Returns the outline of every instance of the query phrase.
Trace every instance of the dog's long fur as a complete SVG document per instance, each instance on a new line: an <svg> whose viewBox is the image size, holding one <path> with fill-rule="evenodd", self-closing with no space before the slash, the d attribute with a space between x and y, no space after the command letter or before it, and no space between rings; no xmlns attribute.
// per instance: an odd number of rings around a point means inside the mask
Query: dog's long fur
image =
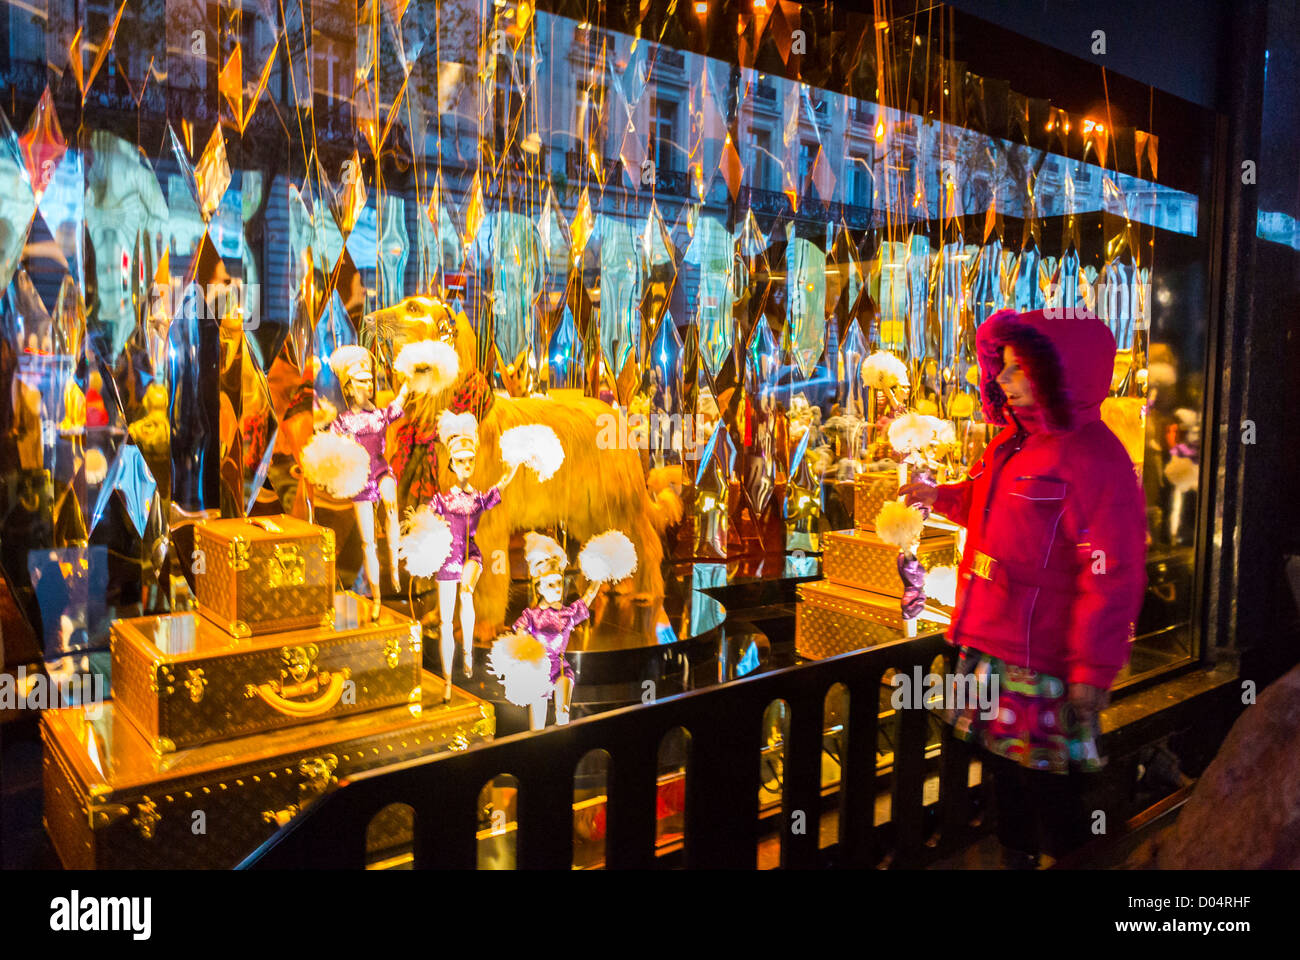
<svg viewBox="0 0 1300 960"><path fill-rule="evenodd" d="M506 429L526 424L544 424L556 431L567 455L564 462L552 479L540 484L530 471L522 468L503 493L501 505L483 515L475 539L484 556L484 567L475 592L476 634L485 639L497 635L505 621L509 587L507 552L512 532L561 527L580 542L606 530L617 529L627 534L637 548L639 563L632 580L634 591L654 596L662 595L662 531L681 518L681 502L667 485L671 479L656 471L651 479L658 496L651 494L637 449L602 449L597 442L604 416L614 416L614 410L600 399L564 394L541 398L498 397L479 425L479 446L472 486L483 491L499 481L505 469L497 440ZM409 406L408 414L431 426L453 397L457 384L437 395ZM474 370L473 331L462 317L457 326L457 349L462 359L462 371ZM439 485L445 490L455 481L444 465L440 467Z"/></svg>

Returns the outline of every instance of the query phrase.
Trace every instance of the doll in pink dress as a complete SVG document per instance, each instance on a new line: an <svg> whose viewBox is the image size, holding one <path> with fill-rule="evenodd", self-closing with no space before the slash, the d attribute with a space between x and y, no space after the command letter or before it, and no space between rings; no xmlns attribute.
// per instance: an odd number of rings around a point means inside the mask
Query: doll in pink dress
<svg viewBox="0 0 1300 960"><path fill-rule="evenodd" d="M582 596L569 604L563 604L565 570L568 563L567 554L553 538L530 532L525 537L525 557L537 596L536 604L524 610L513 626L515 632L529 634L544 646L549 662L549 691L529 705L530 729L536 730L545 727L549 700L554 699L556 724L568 724L573 692L574 670L564 657L573 629L589 618L591 604L601 586L601 582L591 582Z"/></svg>
<svg viewBox="0 0 1300 960"><path fill-rule="evenodd" d="M474 539L480 519L484 513L500 504L502 491L516 475L520 465L509 466L498 483L484 492L476 491L469 481L475 469L478 440L477 421L471 413L454 414L446 410L439 419L438 436L447 448L449 466L457 481L449 489L435 494L429 503L429 508L445 520L451 532L451 551L434 576L438 586L442 667L447 699L451 691L451 666L455 654L454 613L458 597L460 604L460 614L465 676L470 677L473 671L473 642L475 622L473 595L483 564L482 554Z"/></svg>
<svg viewBox="0 0 1300 960"><path fill-rule="evenodd" d="M399 534L395 480L385 457L387 430L391 423L402 417L409 386L404 384L394 400L385 407L376 407L373 402L374 392L373 357L364 347L350 345L337 348L329 358L330 367L339 379L347 407L332 421L331 428L335 433L350 437L362 446L369 458L369 471L365 485L353 498L356 519L363 543L365 575L374 601L378 602L382 594L375 522L375 505L382 501L386 522L386 535L390 552L390 579L394 591L400 590L398 552Z"/></svg>

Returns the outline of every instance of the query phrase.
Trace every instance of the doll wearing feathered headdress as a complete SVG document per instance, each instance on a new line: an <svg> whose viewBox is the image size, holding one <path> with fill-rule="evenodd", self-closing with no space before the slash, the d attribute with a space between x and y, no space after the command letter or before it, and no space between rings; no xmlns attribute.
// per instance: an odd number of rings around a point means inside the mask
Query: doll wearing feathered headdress
<svg viewBox="0 0 1300 960"><path fill-rule="evenodd" d="M329 366L339 380L347 408L333 416L327 429L317 435L303 451L303 468L310 481L337 496L352 500L363 547L365 573L377 613L381 592L376 530L376 505L382 502L390 553L390 574L393 590L400 590L396 482L385 456L388 426L403 416L408 395L437 390L454 381L458 371L455 351L438 343L420 342L404 347L395 368L406 379L393 401L384 407L375 406L374 359L367 349L356 345L342 345L329 356ZM320 404L320 411L327 410L327 403Z"/></svg>
<svg viewBox="0 0 1300 960"><path fill-rule="evenodd" d="M476 464L478 441L477 421L471 413L453 414L445 410L439 420L438 436L447 449L449 466L457 481L448 490L435 493L429 502L430 509L444 519L450 528L451 538L450 552L433 577L438 582L443 672L450 693L451 664L455 651L453 612L459 594L465 676L472 676L474 619L473 593L483 566L482 554L474 539L480 518L501 503L503 489L516 475L520 464L509 466L498 483L485 492L476 491L470 482Z"/></svg>
<svg viewBox="0 0 1300 960"><path fill-rule="evenodd" d="M513 626L513 633L499 640L493 650L492 667L506 680L509 696L511 687L518 691L512 695L528 701L531 729L540 729L545 725L549 700L554 699L557 725L568 723L575 673L565 654L574 628L590 618L590 605L603 583L593 579L584 594L569 604L563 604L565 572L569 559L563 548L551 537L528 531L524 540L525 559L537 596L536 603L524 610ZM549 673L544 684L539 668L543 651L549 665ZM527 653L528 637L541 646L530 657Z"/></svg>

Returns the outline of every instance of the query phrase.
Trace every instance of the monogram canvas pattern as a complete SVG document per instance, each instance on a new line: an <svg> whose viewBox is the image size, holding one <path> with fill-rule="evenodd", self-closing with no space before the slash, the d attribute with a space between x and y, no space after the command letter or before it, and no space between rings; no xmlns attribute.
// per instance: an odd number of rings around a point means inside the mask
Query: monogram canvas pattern
<svg viewBox="0 0 1300 960"><path fill-rule="evenodd" d="M355 630L319 629L276 635L274 645L261 641L254 650L235 643L217 653L196 657L164 657L146 635L160 622L190 614L118 622L113 647L113 674L129 678L125 685L114 689L119 708L162 752L405 703L420 686L422 647L415 622L405 618L386 625L368 625ZM216 630L200 623L198 630Z"/></svg>
<svg viewBox="0 0 1300 960"><path fill-rule="evenodd" d="M263 520L279 530L268 530L251 521L220 520L199 526L195 546L203 551L201 572L196 573L196 597L200 610L212 620L235 633L234 625L241 624L253 635L318 626L332 607L335 583L333 531L287 517L276 517Z"/></svg>
<svg viewBox="0 0 1300 960"><path fill-rule="evenodd" d="M86 782L86 745L65 716L69 711L48 711L42 719L47 827L61 861L68 869L232 869L323 790L349 775L420 756L492 739L496 723L490 703L457 697L450 706L442 706L440 680L426 674L423 713L414 718L405 707L370 713L373 723L340 735L337 721L325 721L304 729L291 748L262 760L251 760L283 733L257 735L232 742L227 765L197 774L187 772L185 754L151 761L158 773L152 780L119 789L101 780ZM105 706L102 723L111 729L112 757L102 758L106 768L138 765L122 760L151 751L145 739L115 717L112 703ZM196 809L204 813L206 832L196 833L192 828ZM387 828L382 839L389 844L401 843Z"/></svg>
<svg viewBox="0 0 1300 960"><path fill-rule="evenodd" d="M867 532L838 531L828 534L824 549L824 569L826 578L834 582L896 598L902 598L903 586L897 567L898 549ZM925 569L946 565L956 565L956 541L950 536L944 535L922 540L917 552L918 558Z"/></svg>
<svg viewBox="0 0 1300 960"><path fill-rule="evenodd" d="M896 499L898 495L898 480L896 471L859 474L855 480L854 519L856 528L862 530L873 530L875 518L886 500Z"/></svg>

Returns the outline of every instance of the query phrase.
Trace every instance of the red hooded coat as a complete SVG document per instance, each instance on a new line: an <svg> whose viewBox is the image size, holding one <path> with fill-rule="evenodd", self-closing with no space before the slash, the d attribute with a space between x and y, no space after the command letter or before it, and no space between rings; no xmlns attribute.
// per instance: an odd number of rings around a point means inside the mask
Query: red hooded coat
<svg viewBox="0 0 1300 960"><path fill-rule="evenodd" d="M1005 424L963 482L939 486L935 510L967 528L967 539L959 571L957 606L947 637L955 644L964 644L1015 665L1107 689L1128 659L1130 641L1145 589L1145 507L1142 490L1123 444L1100 419L1100 405L1110 389L1116 346L1108 326L1093 317L1075 315L1067 319L1048 319L1042 311L1022 314L1007 310L993 314L978 330L976 339L984 412L988 422ZM1034 389L1036 408L1008 408L997 378L1003 368L1003 346L1010 343Z"/></svg>

